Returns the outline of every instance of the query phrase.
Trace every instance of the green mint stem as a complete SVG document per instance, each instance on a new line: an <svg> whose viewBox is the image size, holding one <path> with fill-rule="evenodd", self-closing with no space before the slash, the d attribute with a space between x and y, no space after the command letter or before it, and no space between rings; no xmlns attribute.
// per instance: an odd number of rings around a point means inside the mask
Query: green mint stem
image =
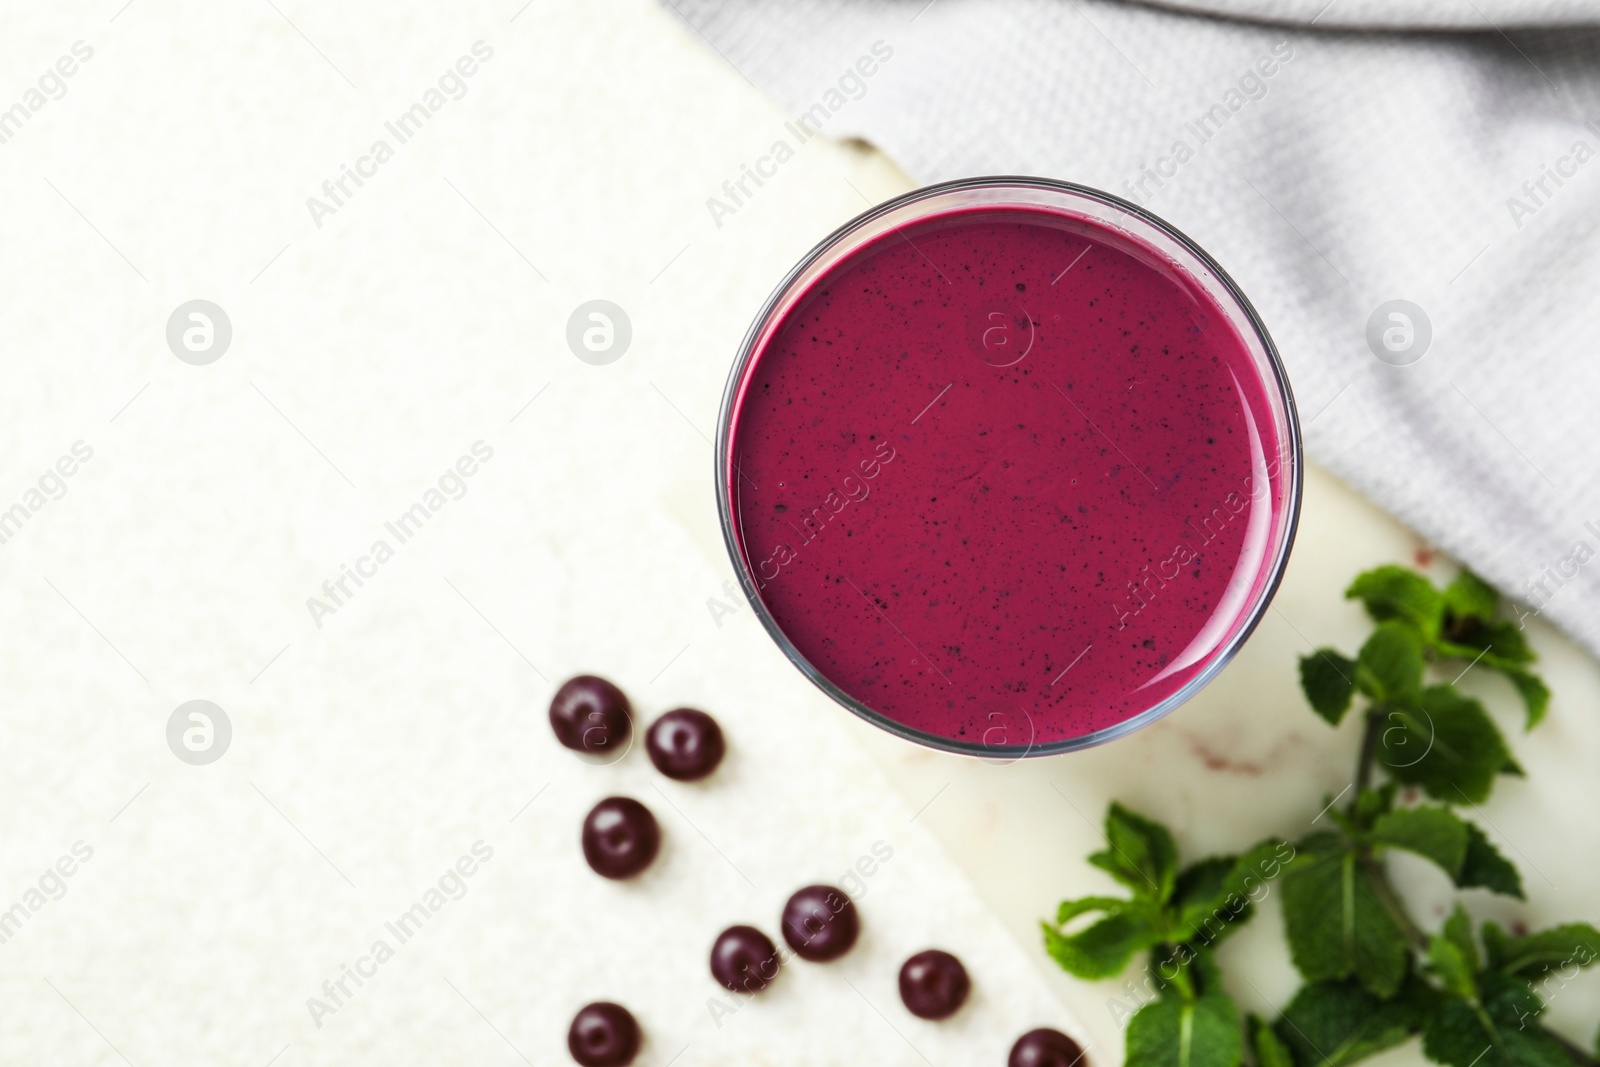
<svg viewBox="0 0 1600 1067"><path fill-rule="evenodd" d="M1377 754L1385 712L1381 705L1374 705L1367 710L1365 728L1359 756L1356 779L1356 789L1357 797L1351 800L1349 810L1353 811L1360 794L1368 788Z"/></svg>
<svg viewBox="0 0 1600 1067"><path fill-rule="evenodd" d="M1185 1001L1192 1001L1196 999L1193 981L1187 968L1180 966L1172 982L1179 990ZM1162 947L1162 954L1170 960L1176 952L1176 946L1165 943Z"/></svg>
<svg viewBox="0 0 1600 1067"><path fill-rule="evenodd" d="M1409 942L1418 950L1425 952L1427 948L1427 938L1411 917L1388 879L1384 865L1368 851L1363 848L1360 859L1363 867L1369 875L1381 903ZM1351 800L1348 809L1353 815L1361 793L1369 786L1386 711L1382 704L1371 706L1367 713L1356 778L1357 796Z"/></svg>

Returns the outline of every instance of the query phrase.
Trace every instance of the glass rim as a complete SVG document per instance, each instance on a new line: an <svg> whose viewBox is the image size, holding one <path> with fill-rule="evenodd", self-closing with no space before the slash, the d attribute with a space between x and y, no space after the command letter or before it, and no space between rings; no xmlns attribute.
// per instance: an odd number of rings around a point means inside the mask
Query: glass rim
<svg viewBox="0 0 1600 1067"><path fill-rule="evenodd" d="M793 666L833 700L872 725L921 746L958 755L1014 762L1018 758L1056 755L1097 746L1129 734L1169 714L1205 687L1231 662L1263 618L1280 586L1298 530L1304 481L1302 436L1297 408L1282 359L1260 315L1232 277L1196 242L1165 219L1112 193L1059 179L1022 175L995 175L964 178L919 187L873 206L833 230L806 253L774 288L746 331L729 374L719 412L714 452L717 508L722 535L743 594L770 637ZM1237 629L1187 682L1147 709L1111 726L1057 741L1011 745L964 741L912 727L879 711L846 692L806 659L772 616L756 590L735 522L729 490L730 454L734 409L742 382L757 352L757 342L795 285L822 257L881 217L914 204L960 191L1009 188L1041 190L1097 202L1133 217L1166 236L1208 270L1227 293L1262 349L1271 372L1268 392L1283 404L1285 439L1278 444L1281 471L1289 472L1283 496L1284 526L1278 547L1261 572L1266 578Z"/></svg>

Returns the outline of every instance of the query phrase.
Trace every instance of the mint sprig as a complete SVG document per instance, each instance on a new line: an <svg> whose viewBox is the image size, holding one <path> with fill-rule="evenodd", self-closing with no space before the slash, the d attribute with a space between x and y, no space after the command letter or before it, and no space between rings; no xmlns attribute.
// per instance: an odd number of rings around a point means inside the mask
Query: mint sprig
<svg viewBox="0 0 1600 1067"><path fill-rule="evenodd" d="M1088 857L1090 863L1106 871L1130 892L1128 897L1094 896L1062 902L1053 923L1042 924L1047 952L1065 969L1080 978L1097 979L1119 975L1139 952L1152 951L1149 986L1182 982L1188 962L1208 951L1251 916L1252 894L1277 874L1292 852L1278 842L1264 842L1241 856L1214 857L1180 870L1173 838L1167 828L1114 802L1107 814L1103 833L1109 847Z"/></svg>
<svg viewBox="0 0 1600 1067"><path fill-rule="evenodd" d="M1420 574L1398 565L1385 565L1363 573L1347 589L1345 598L1360 600L1369 615L1377 622L1397 621L1415 632L1430 661L1470 663L1503 674L1512 684L1525 704L1528 730L1537 725L1548 711L1549 690L1527 667L1536 660L1518 624L1498 617L1499 599L1493 588L1465 568L1442 592Z"/></svg>
<svg viewBox="0 0 1600 1067"><path fill-rule="evenodd" d="M1580 921L1514 937L1490 921L1478 927L1460 903L1436 932L1422 930L1388 876L1387 856L1400 851L1426 859L1462 889L1475 888L1523 899L1521 875L1466 813L1488 799L1499 776L1525 774L1485 706L1454 686L1469 669L1482 668L1503 675L1522 702L1530 730L1548 711L1549 690L1531 668L1535 658L1518 625L1500 617L1501 600L1489 585L1465 569L1442 589L1407 567L1383 566L1358 575L1345 596L1360 601L1376 626L1354 656L1325 647L1299 660L1300 684L1313 711L1334 727L1355 710L1362 719L1363 737L1350 799L1328 798L1316 831L1295 842L1265 841L1244 852L1181 864L1172 834L1159 822L1114 803L1105 817L1106 848L1089 858L1127 890L1127 896L1094 896L1063 902L1053 923L1043 924L1046 950L1067 971L1091 981L1116 977L1143 956L1143 980L1123 983L1137 1003L1124 1006L1127 1067L1344 1067L1420 1037L1423 1054L1450 1067L1600 1067L1600 1057L1542 1025L1545 1002L1580 970L1600 961L1600 930ZM1305 983L1273 1021L1240 1014L1213 953L1217 943L1248 921L1276 878L1290 956Z"/></svg>

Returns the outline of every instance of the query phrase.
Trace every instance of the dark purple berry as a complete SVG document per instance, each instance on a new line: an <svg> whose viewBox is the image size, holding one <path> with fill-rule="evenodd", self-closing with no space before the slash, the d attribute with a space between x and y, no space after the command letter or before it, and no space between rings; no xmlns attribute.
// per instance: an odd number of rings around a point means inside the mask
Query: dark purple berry
<svg viewBox="0 0 1600 1067"><path fill-rule="evenodd" d="M936 1020L950 1016L962 1006L970 991L970 980L964 967L954 955L937 949L929 949L914 955L903 964L899 976L899 989L903 1003L911 1013L925 1019Z"/></svg>
<svg viewBox="0 0 1600 1067"><path fill-rule="evenodd" d="M572 1020L567 1039L569 1051L575 1061L583 1067L625 1067L633 1061L640 1045L640 1032L636 1020L626 1008L612 1002L596 1002L583 1007Z"/></svg>
<svg viewBox="0 0 1600 1067"><path fill-rule="evenodd" d="M851 898L840 889L823 885L813 885L801 889L791 896L784 909L781 927L784 940L801 958L814 962L826 962L839 958L853 947L859 934L859 915Z"/></svg>
<svg viewBox="0 0 1600 1067"><path fill-rule="evenodd" d="M736 925L725 930L718 937L712 948L710 956L710 970L713 978L733 992L760 993L776 978L780 964L776 947L764 933L750 926Z"/></svg>
<svg viewBox="0 0 1600 1067"><path fill-rule="evenodd" d="M1019 1038L1012 1048L1008 1060L1008 1067L1076 1067L1083 1058L1084 1052L1073 1039L1054 1029L1042 1028L1030 1031Z"/></svg>
<svg viewBox="0 0 1600 1067"><path fill-rule="evenodd" d="M596 676L582 675L569 680L557 692L551 702L549 716L552 729L560 743L570 749L595 755L603 755L625 751L631 731L631 706L625 694L613 684Z"/></svg>
<svg viewBox="0 0 1600 1067"><path fill-rule="evenodd" d="M708 776L719 764L725 753L724 735L714 718L704 712L689 708L679 708L663 715L652 724L647 732L647 751L652 762L661 773L672 779L683 781L697 780Z"/></svg>
<svg viewBox="0 0 1600 1067"><path fill-rule="evenodd" d="M596 873L611 879L626 879L637 875L650 865L659 850L660 834L658 823L649 809L636 800L625 797L610 797L599 802L585 819L582 832L582 847L587 862Z"/></svg>

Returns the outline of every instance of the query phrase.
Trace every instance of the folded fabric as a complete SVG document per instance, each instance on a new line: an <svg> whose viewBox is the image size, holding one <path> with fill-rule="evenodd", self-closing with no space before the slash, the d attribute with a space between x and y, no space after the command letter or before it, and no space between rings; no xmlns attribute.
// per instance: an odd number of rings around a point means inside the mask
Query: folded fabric
<svg viewBox="0 0 1600 1067"><path fill-rule="evenodd" d="M1600 7L1589 0L1171 0L1154 6L1237 19L1307 26L1314 25L1325 30L1340 27L1399 29L1452 29L1468 31L1502 31L1513 28L1600 23Z"/></svg>
<svg viewBox="0 0 1600 1067"><path fill-rule="evenodd" d="M1206 14L1103 0L667 0L727 60L793 112L802 129L873 141L920 181L993 173L1038 173L1104 189L1144 206L1187 232L1233 275L1261 312L1288 366L1311 456L1430 539L1600 655L1600 466L1593 439L1600 408L1600 30L1561 24L1596 21L1596 6L1571 0L1408 0L1404 3L1344 0L1205 0ZM1329 27L1352 23L1472 27L1482 32L1350 32ZM1491 26L1544 24L1508 34Z"/></svg>

